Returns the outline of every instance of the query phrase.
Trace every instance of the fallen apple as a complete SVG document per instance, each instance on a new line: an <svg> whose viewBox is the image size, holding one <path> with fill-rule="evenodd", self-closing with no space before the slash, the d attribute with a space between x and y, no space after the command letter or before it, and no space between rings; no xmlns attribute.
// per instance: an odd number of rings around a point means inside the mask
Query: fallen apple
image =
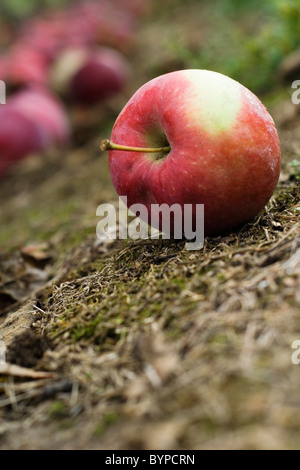
<svg viewBox="0 0 300 470"><path fill-rule="evenodd" d="M251 220L262 210L272 195L279 177L281 157L279 139L273 119L259 99L250 91L239 83L219 73L205 70L182 70L160 76L143 85L131 98L118 117L113 128L110 141L103 141L102 150L109 150L109 163L112 180L118 194L127 197L127 203L129 207L137 203L146 205L149 217L152 204L182 205L192 204L194 211L196 204L204 204L205 235L216 235L239 227Z"/></svg>
<svg viewBox="0 0 300 470"><path fill-rule="evenodd" d="M44 56L45 61L49 64L54 60L61 49L61 30L66 30L66 22L63 24L53 20L46 19L40 16L32 18L24 23L19 36L19 42L29 48L33 48Z"/></svg>
<svg viewBox="0 0 300 470"><path fill-rule="evenodd" d="M48 79L48 63L43 53L32 47L25 45L18 45L12 49L9 55L8 66L8 80L13 86L33 85L46 86Z"/></svg>
<svg viewBox="0 0 300 470"><path fill-rule="evenodd" d="M9 167L13 165L19 160L32 153L37 152L45 148L46 142L45 135L36 123L8 104L1 106L0 107L0 178Z"/></svg>
<svg viewBox="0 0 300 470"><path fill-rule="evenodd" d="M55 145L64 145L68 143L70 138L70 126L67 114L62 103L60 101L55 94L47 90L31 89L24 89L12 96L9 101L10 105L19 112L33 121L39 126L47 141L47 147Z"/></svg>
<svg viewBox="0 0 300 470"><path fill-rule="evenodd" d="M84 48L70 48L64 51L53 66L52 73L52 79L53 87L61 94L70 97L72 101L82 104L90 105L112 96L123 90L127 82L129 75L129 66L123 54L111 48L106 47L102 47L95 50L91 50Z"/></svg>
<svg viewBox="0 0 300 470"><path fill-rule="evenodd" d="M53 146L58 145L62 146L68 144L70 136L70 127L67 116L63 107L54 94L44 90L30 89L26 89L21 91L10 97L5 105L0 105L0 176L5 172L7 168L28 155L36 152L43 151Z"/></svg>

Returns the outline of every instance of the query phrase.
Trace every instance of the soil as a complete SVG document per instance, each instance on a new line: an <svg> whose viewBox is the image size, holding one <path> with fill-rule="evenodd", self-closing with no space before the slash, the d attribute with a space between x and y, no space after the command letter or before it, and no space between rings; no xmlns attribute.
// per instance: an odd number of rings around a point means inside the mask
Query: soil
<svg viewBox="0 0 300 470"><path fill-rule="evenodd" d="M23 367L22 371L0 370L0 449L288 449L300 447L300 378L298 365L292 363L293 342L300 339L300 303L299 170L291 163L299 157L300 112L281 91L265 98L279 131L283 160L281 177L273 197L256 219L239 230L220 237L206 238L203 249L195 252L185 251L184 243L161 240L100 242L96 236L96 207L103 202L117 203L117 196L111 182L106 154L99 151L101 139L109 136L114 119L133 91L145 81L146 71L142 68L131 89L114 101L88 111L73 110L71 117L78 132L72 149L51 150L45 155L35 155L14 168L1 184L0 234L0 334L7 347L6 356L8 362ZM142 27L133 59L136 64L153 45L155 27ZM35 378L30 375L32 370L47 372L49 376ZM166 67L178 66L170 61Z"/></svg>

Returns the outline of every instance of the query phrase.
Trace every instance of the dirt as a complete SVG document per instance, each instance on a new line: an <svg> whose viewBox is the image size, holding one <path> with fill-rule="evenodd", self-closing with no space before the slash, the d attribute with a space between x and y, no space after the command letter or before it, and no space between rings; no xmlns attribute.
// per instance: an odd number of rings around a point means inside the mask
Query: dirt
<svg viewBox="0 0 300 470"><path fill-rule="evenodd" d="M203 249L195 252L186 251L183 243L163 240L99 242L96 237L96 207L103 202L118 202L109 174L107 156L98 150L101 139L107 137L117 113L133 90L128 90L128 95L82 116L73 115L79 133L74 148L67 151L54 150L43 156L33 156L14 169L0 187L1 213L0 337L7 346L7 361L22 367L51 373L49 377L36 379L7 372L0 374L0 449L288 449L300 447L300 379L298 366L292 362L293 342L300 339L300 305L299 170L291 164L299 155L299 115L297 109L281 91L270 109L279 131L283 156L282 173L274 195L266 208L251 222L239 230L220 237L206 238ZM146 32L135 55L139 61L147 44L151 47L154 35ZM143 68L134 85L140 85L146 72Z"/></svg>
<svg viewBox="0 0 300 470"><path fill-rule="evenodd" d="M31 368L37 365L38 361L42 358L45 351L49 348L47 339L43 336L37 335L30 329L26 329L24 332L14 337L14 339L9 345L7 349L6 359L8 363L19 365L25 367Z"/></svg>

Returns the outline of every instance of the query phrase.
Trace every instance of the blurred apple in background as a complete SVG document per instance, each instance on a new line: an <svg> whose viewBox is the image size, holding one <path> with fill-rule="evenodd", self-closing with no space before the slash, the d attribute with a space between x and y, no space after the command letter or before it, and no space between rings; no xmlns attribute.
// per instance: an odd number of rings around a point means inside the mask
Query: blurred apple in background
<svg viewBox="0 0 300 470"><path fill-rule="evenodd" d="M89 105L94 104L114 95L124 90L130 76L130 69L129 64L123 55L119 52L111 48L103 47L92 51L87 49L77 48L72 48L63 52L54 65L52 72L52 82L55 89L64 96L69 97L73 102Z"/></svg>
<svg viewBox="0 0 300 470"><path fill-rule="evenodd" d="M47 144L47 140L45 134L38 124L31 119L12 107L10 104L0 106L0 177L4 174L5 170L22 158L28 155L44 149Z"/></svg>
<svg viewBox="0 0 300 470"><path fill-rule="evenodd" d="M70 126L67 114L63 105L58 98L50 91L34 89L29 89L27 90L23 90L13 96L9 101L11 107L30 119L38 125L45 137L48 146L58 145L64 145L69 142L71 133Z"/></svg>
<svg viewBox="0 0 300 470"><path fill-rule="evenodd" d="M60 31L63 26L59 27L57 23L39 16L31 19L26 22L21 29L17 41L22 44L35 49L44 55L45 59L49 62L53 61L60 50Z"/></svg>
<svg viewBox="0 0 300 470"><path fill-rule="evenodd" d="M64 146L69 143L71 132L67 114L59 100L54 94L47 91L34 89L27 89L19 92L9 98L7 104L0 106L0 176L2 176L7 168L11 166L21 159L33 153L46 150L55 146Z"/></svg>
<svg viewBox="0 0 300 470"><path fill-rule="evenodd" d="M43 53L34 48L25 45L25 46L20 45L11 50L8 61L8 79L11 85L15 86L30 85L36 85L47 86L48 78L48 63Z"/></svg>

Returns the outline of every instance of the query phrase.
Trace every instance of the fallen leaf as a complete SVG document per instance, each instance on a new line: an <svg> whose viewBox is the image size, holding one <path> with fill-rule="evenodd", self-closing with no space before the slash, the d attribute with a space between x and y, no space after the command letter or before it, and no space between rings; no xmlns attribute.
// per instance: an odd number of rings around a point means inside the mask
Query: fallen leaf
<svg viewBox="0 0 300 470"><path fill-rule="evenodd" d="M35 244L26 246L21 249L21 254L24 260L29 263L41 269L45 267L52 259L52 255L50 251L50 245L47 243L39 243Z"/></svg>

